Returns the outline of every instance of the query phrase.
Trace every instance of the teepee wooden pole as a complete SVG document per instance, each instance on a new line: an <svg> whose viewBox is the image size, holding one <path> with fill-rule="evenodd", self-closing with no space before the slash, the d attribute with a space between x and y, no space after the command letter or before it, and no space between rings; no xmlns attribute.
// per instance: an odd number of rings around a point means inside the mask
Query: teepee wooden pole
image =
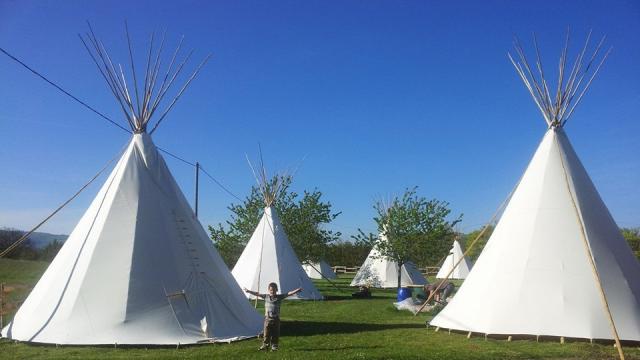
<svg viewBox="0 0 640 360"><path fill-rule="evenodd" d="M196 162L195 171L195 194L194 209L195 217L198 218L198 214L199 196L199 176L200 166L199 162Z"/></svg>
<svg viewBox="0 0 640 360"><path fill-rule="evenodd" d="M43 220L29 231L25 233L17 240L1 252L0 253L0 258L5 257L24 242L34 232L72 201L95 180L109 167L111 163L120 157L122 153L126 148L126 145L118 154L107 162L102 169L101 169L85 184L81 188Z"/></svg>
<svg viewBox="0 0 640 360"><path fill-rule="evenodd" d="M265 229L263 225L263 229L261 241L261 245L258 270L258 277L257 292L260 293L260 284L261 279L262 261L263 256L264 238L264 233ZM255 296L254 308L257 308L258 300L259 296ZM267 221L268 223L268 218Z"/></svg>
<svg viewBox="0 0 640 360"><path fill-rule="evenodd" d="M4 306L4 283L0 283L0 328L1 330L4 326L3 320Z"/></svg>
<svg viewBox="0 0 640 360"><path fill-rule="evenodd" d="M509 194L505 200L501 204L493 215L491 219L484 227L478 235L470 244L467 248L463 255L455 264L449 271L445 277L445 280L448 280L454 270L464 259L477 242L484 234L488 229L490 225L494 223L498 216L509 201L523 178L521 177ZM417 316L432 299L441 287L444 282L443 280L429 296L414 315Z"/></svg>
<svg viewBox="0 0 640 360"><path fill-rule="evenodd" d="M497 216L498 212L496 213L489 223L487 223L480 233L472 242L463 255L448 272L444 279L445 281L440 282L434 291L431 292L429 296L414 315L417 316L423 309L429 303L445 282L451 275L456 267L458 266L480 238L481 238L489 227L494 221L496 216Z"/></svg>
<svg viewBox="0 0 640 360"><path fill-rule="evenodd" d="M567 171L562 153L560 153L560 158L566 187L569 193L578 224L580 228L580 233L586 253L588 259L596 282L604 309L609 321L615 341L619 356L621 360L625 359L617 330L602 283L599 273L595 264L595 260L587 239L585 230L585 226L577 206L576 201L569 182ZM555 140L558 151L560 151L561 145L558 140L556 135Z"/></svg>
<svg viewBox="0 0 640 360"><path fill-rule="evenodd" d="M134 93L136 102L135 103L137 106L138 114L142 114L142 109L141 105L136 72L132 47L132 43L130 37L127 21L125 21L125 32L127 40L128 48L129 53L130 67L132 74L134 86Z"/></svg>

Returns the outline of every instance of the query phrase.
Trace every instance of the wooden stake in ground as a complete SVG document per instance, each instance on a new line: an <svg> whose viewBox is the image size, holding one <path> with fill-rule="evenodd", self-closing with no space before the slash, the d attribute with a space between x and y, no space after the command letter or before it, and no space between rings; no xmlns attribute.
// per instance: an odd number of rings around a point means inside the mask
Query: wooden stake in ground
<svg viewBox="0 0 640 360"><path fill-rule="evenodd" d="M4 304L4 283L0 283L0 328L1 330L4 326L3 320Z"/></svg>

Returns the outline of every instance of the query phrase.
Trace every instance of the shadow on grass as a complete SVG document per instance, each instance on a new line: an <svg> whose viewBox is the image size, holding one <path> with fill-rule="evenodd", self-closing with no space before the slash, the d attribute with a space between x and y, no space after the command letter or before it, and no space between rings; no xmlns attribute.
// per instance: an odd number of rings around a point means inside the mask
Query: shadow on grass
<svg viewBox="0 0 640 360"><path fill-rule="evenodd" d="M102 344L81 345L73 344L58 344L22 341L21 341L4 338L0 338L0 346L19 344L38 348L58 348L81 349L154 349L180 349L210 346L225 346L232 342L224 341L217 342L205 341L201 341L196 343L186 344ZM248 342L260 337L258 336L253 336L232 341L233 343Z"/></svg>
<svg viewBox="0 0 640 360"><path fill-rule="evenodd" d="M336 352L334 351L351 350L369 350L381 348L383 347L379 345L372 345L370 346L342 346L326 348L312 348L296 349L296 351L303 352L312 352L329 351Z"/></svg>
<svg viewBox="0 0 640 360"><path fill-rule="evenodd" d="M288 336L307 336L333 334L347 334L364 332L383 331L397 329L409 329L424 328L424 324L406 324L402 323L386 324L348 323L350 322L327 322L305 321L282 321L281 334Z"/></svg>
<svg viewBox="0 0 640 360"><path fill-rule="evenodd" d="M355 299L349 294L345 295L328 295L324 296L324 301L339 301L350 300Z"/></svg>
<svg viewBox="0 0 640 360"><path fill-rule="evenodd" d="M347 295L328 295L324 296L324 301L342 301L347 300L364 301L374 299L389 299L393 297L389 296L386 296L382 295L378 296L374 295L368 298L355 298L349 294Z"/></svg>

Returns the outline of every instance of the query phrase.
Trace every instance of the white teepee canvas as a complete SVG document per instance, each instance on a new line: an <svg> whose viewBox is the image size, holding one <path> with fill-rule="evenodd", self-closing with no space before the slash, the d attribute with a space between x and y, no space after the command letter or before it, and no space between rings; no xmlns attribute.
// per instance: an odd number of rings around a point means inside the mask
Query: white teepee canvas
<svg viewBox="0 0 640 360"><path fill-rule="evenodd" d="M337 278L337 276L330 266L326 261L322 260L320 262L314 263L304 263L303 267L309 278L314 279L333 279Z"/></svg>
<svg viewBox="0 0 640 360"><path fill-rule="evenodd" d="M150 47L144 81L129 90L122 67L118 73L104 47L91 30L83 42L120 105L133 134L131 141L107 180L46 271L17 312L12 322L2 330L2 336L16 340L41 343L86 345L109 344L189 344L206 341L230 341L257 336L261 331L261 316L251 307L191 209L147 131L147 125L182 68L169 65L163 80L159 82L162 45L154 55ZM204 61L193 73L155 123L152 133L197 74ZM131 73L135 74L133 55L130 50ZM179 45L171 63L177 58Z"/></svg>
<svg viewBox="0 0 640 360"><path fill-rule="evenodd" d="M431 322L433 326L487 334L521 334L559 336L592 339L614 339L614 326L621 340L640 341L640 265L637 261L571 145L563 129L565 123L572 110L568 103L572 97L559 90L559 104L549 97L541 99L534 93L534 98L541 109L549 127L497 225L471 272L453 299ZM526 79L521 65L517 63L516 67L532 93L541 83ZM576 93L575 88L569 88L570 93ZM568 79L567 84L579 83Z"/></svg>
<svg viewBox="0 0 640 360"><path fill-rule="evenodd" d="M103 186L51 264L2 334L10 339L42 343L69 344L187 344L203 341L228 341L255 336L261 332L261 317L249 304L194 214L148 134L134 134L128 147Z"/></svg>
<svg viewBox="0 0 640 360"><path fill-rule="evenodd" d="M287 299L319 300L323 298L321 294L314 285L305 272L290 243L274 207L270 206L265 208L263 216L233 269L232 273L239 285L244 288L262 293L268 293L268 283L275 282L278 286L279 292L287 292L302 286L303 291ZM249 299L254 297L249 294L245 294Z"/></svg>
<svg viewBox="0 0 640 360"><path fill-rule="evenodd" d="M448 255L442 264L435 278L441 279L445 278L450 272L448 279L465 279L468 275L471 268L471 265L467 258L463 256L463 253L460 245L458 241L455 239L453 245ZM465 258L455 267L455 269L451 272L451 270L458 262L461 258Z"/></svg>
<svg viewBox="0 0 640 360"><path fill-rule="evenodd" d="M365 286L377 288L393 288L397 287L398 269L397 263L381 256L377 248L375 246L369 254L351 282L350 286ZM406 262L401 269L401 286L423 285L428 284L427 280L412 262ZM381 233L380 236L383 240L387 238Z"/></svg>

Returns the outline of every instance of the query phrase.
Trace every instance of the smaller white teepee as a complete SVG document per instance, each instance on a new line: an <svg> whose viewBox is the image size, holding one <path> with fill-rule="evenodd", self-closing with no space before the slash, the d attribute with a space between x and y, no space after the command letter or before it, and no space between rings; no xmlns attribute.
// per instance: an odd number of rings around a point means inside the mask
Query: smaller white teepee
<svg viewBox="0 0 640 360"><path fill-rule="evenodd" d="M375 246L371 251L349 286L365 286L379 288L397 288L398 268L397 263L382 257L377 248ZM426 279L412 262L406 262L401 269L401 284L403 287L417 285L424 285L429 283ZM380 238L384 241L387 237L383 234L380 234Z"/></svg>
<svg viewBox="0 0 640 360"><path fill-rule="evenodd" d="M256 177L259 186L264 198L265 206L264 213L254 232L233 269L232 274L240 286L263 294L268 292L268 285L273 282L278 285L279 292L284 293L300 287L304 290L288 298L289 299L320 300L324 298L306 274L289 241L283 226L273 205L282 184L277 180L273 183L269 183L263 165L261 171ZM256 297L247 293L246 296L251 299Z"/></svg>
<svg viewBox="0 0 640 360"><path fill-rule="evenodd" d="M330 266L326 261L322 260L320 262L314 263L304 263L303 267L309 278L314 279L333 279L337 278L337 276Z"/></svg>
<svg viewBox="0 0 640 360"><path fill-rule="evenodd" d="M469 273L471 268L471 264L467 258L463 256L463 251L462 253L461 247L458 241L455 239L453 245L448 255L444 261L437 274L436 278L440 279L444 279L449 273L453 267L460 259L464 257L464 258L456 268L451 273L448 279L465 279Z"/></svg>

